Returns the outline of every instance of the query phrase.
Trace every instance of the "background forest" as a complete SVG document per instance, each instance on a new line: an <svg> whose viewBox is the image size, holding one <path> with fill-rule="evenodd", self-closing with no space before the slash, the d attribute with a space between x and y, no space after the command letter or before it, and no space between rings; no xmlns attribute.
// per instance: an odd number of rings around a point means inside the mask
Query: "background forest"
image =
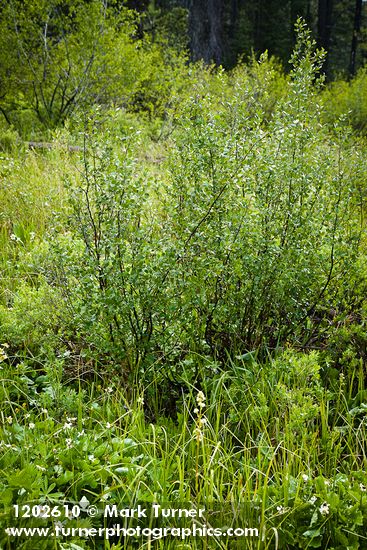
<svg viewBox="0 0 367 550"><path fill-rule="evenodd" d="M366 6L362 1L184 1L138 2L11 0L0 8L0 549L193 549L367 549L367 518L366 429L367 425L366 240L367 113ZM112 526L103 516L104 505L133 508L156 503L172 508L206 507L205 526L238 530L235 537L201 536L187 538L127 535L118 537L88 536L87 529ZM181 527L170 518L127 519L125 527ZM14 527L49 527L49 537L10 530ZM57 514L66 505L76 506L77 515ZM66 530L62 536L51 535L57 524ZM33 519L14 514L31 508ZM47 507L54 507L57 513L47 516Z"/></svg>

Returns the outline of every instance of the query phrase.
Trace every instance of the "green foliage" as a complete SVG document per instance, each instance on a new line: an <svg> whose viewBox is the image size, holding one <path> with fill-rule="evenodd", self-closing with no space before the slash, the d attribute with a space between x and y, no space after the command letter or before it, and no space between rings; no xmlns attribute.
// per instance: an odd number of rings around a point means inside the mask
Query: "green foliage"
<svg viewBox="0 0 367 550"><path fill-rule="evenodd" d="M357 256L361 231L360 218L356 213L357 192L363 167L354 151L354 144L339 132L333 138L321 124L315 79L324 55L313 51L314 44L303 24L299 21L299 38L292 59L293 68L284 94L270 108L267 91L277 80L275 68L268 77L261 65L252 81L253 86L260 81L258 104L243 100L243 87L237 84L245 74L239 70L233 77L235 85L230 98L227 75L221 70L214 75L214 85L223 90L222 102L217 100L212 90L187 98L180 107L180 125L175 131L175 142L171 147L167 181L145 182L130 152L135 136L125 137L115 151L111 145L101 148L95 125L87 133L83 180L70 184L72 214L70 227L83 250L77 260L69 260L65 279L71 304L77 303L77 328L95 349L113 356L129 375L138 376L156 362L175 363L193 353L226 361L226 353L239 353L265 346L272 348L287 341L299 342L307 334L311 316L316 309L335 297L338 287L347 281L346 274Z"/></svg>
<svg viewBox="0 0 367 550"><path fill-rule="evenodd" d="M91 139L87 144L88 149L84 158L84 175L81 181L70 183L70 194L73 211L71 229L81 246L66 248L61 241L57 242L62 267L66 275L66 291L70 296L76 324L82 335L89 338L90 344L101 352L108 353L126 367L127 372L131 372L133 366L138 366L148 352L153 325L153 304L158 303L154 293L157 285L153 262L147 263L147 257L152 253L153 220L150 228L146 225L144 207L149 192L143 180L133 177L134 165L129 157L129 139L123 139L120 144L122 154L114 159L112 149L99 149L99 144ZM66 264L62 263L63 257L67 258Z"/></svg>
<svg viewBox="0 0 367 550"><path fill-rule="evenodd" d="M269 121L277 108L277 104L282 101L287 89L287 79L279 62L273 57L269 59L268 53L264 52L257 61L253 56L248 64L241 62L231 71L231 79L230 88L233 86L236 97L236 108L246 110L244 116L250 118L262 115L264 124Z"/></svg>
<svg viewBox="0 0 367 550"><path fill-rule="evenodd" d="M85 113L94 105L129 107L156 114L161 114L170 92L176 72L183 69L184 59L171 47L150 44L148 39L136 37L138 21L136 14L124 7L117 8L114 4L108 6L99 0L88 2L54 2L12 2L3 8L0 21L2 56L0 66L3 76L1 80L1 111L8 123L12 122L21 130L27 130L32 123L28 120L31 112L35 113L42 128L53 128L61 124L78 112ZM16 51L16 56L10 53Z"/></svg>
<svg viewBox="0 0 367 550"><path fill-rule="evenodd" d="M5 130L0 131L0 151L2 152L6 152L10 153L15 151L19 137L17 132L11 127L10 127Z"/></svg>
<svg viewBox="0 0 367 550"><path fill-rule="evenodd" d="M60 227L65 204L65 195L61 179L64 172L72 173L76 170L74 160L61 145L54 142L55 150L44 152L39 154L26 151L22 148L11 155L0 155L0 175L1 179L0 200L0 303L11 308L18 288L23 284L32 291L32 287L38 285L38 277L42 275L41 285L49 281L50 265L48 247L44 240L52 220ZM22 298L26 299L26 291Z"/></svg>
<svg viewBox="0 0 367 550"><path fill-rule="evenodd" d="M177 140L178 146L172 156L172 180L164 210L172 213L166 224L172 226L170 239L174 240L180 261L175 275L179 291L172 293L181 300L176 305L176 311L185 306L186 331L194 330L192 337L197 342L203 339L214 349L242 348L253 349L265 338L272 345L295 332L322 297L331 280L340 277L355 254L359 231L353 220L352 198L341 174L347 147L336 140L320 148L319 144L327 139L319 123L319 111L312 82L320 59L312 56L309 42L302 41L307 54L293 57L295 68L285 98L280 101L268 126L263 127L264 114L261 100L255 115L242 100L242 92L218 107L210 94L188 100L186 113L182 117L183 132Z"/></svg>
<svg viewBox="0 0 367 550"><path fill-rule="evenodd" d="M52 132L52 148L34 152L18 147L14 130L5 131L5 150L0 156L1 191L0 238L1 299L0 312L0 547L27 550L31 548L129 550L145 545L160 549L248 549L364 548L367 522L366 433L366 315L365 198L366 160L362 142L339 123L331 130L321 101L323 81L317 76L323 59L300 21L291 72L286 78L275 61L265 56L230 71L188 64L178 55L166 69L159 39L154 44L129 38L121 47L132 59L124 78L134 69L132 43L149 66L136 65L138 79L127 83L123 109L111 107L108 100L81 124L76 116L67 129ZM205 505L208 525L258 527L260 537L234 540L205 538L145 540L130 537L114 540L74 537L55 539L9 538L3 528L15 522L13 504L57 505L86 503L86 499L99 510L96 517L62 518L66 527L102 527L101 510L106 503L133 508L136 504ZM71 154L66 146L83 138L80 154ZM53 521L41 517L35 524L52 525ZM116 36L104 19L112 45ZM118 61L111 69L119 80L120 76ZM108 98L122 89L110 87ZM36 12L48 6L33 3ZM68 39L74 34L72 17Z"/></svg>
<svg viewBox="0 0 367 550"><path fill-rule="evenodd" d="M272 362L260 364L248 356L232 363L232 371L219 372L203 391L188 387L183 406L175 423L159 418L156 424L148 424L144 417L144 396L137 394L127 402L124 390L113 382L103 388L93 383L76 391L62 385L56 368L46 364L46 375L36 376L25 363L14 364L10 349L2 345L0 376L3 402L0 452L0 501L2 506L1 527L7 525L11 515L13 526L53 525L53 519L32 520L15 520L13 505L82 506L83 500L100 510L93 520L82 511L78 519L61 518L66 527L101 526L103 506L134 508L138 502L148 510L154 502L177 508L188 502L190 508L204 506L207 523L221 528L250 526L259 528L260 537L223 541L223 548L246 548L271 550L276 536L280 548L342 548L346 543L357 550L362 550L367 517L365 458L361 453L365 432L366 409L358 424L349 423L341 428L340 423L348 414L346 402L340 401L338 395L343 393L343 380L334 393L323 391L319 375L318 354L299 354L289 351ZM67 543L100 550L108 547L102 539L61 538L57 540L57 549ZM12 544L24 550L32 547L35 539L10 539L2 529L1 544ZM142 540L130 537L119 540L122 549L138 548ZM203 537L188 539L191 548L202 548ZM126 525L147 527L149 520L127 520ZM208 549L216 549L219 540L210 537L205 541ZM157 548L170 548L171 539L162 539L156 543ZM268 408L260 410L259 389ZM39 541L47 548L54 547L49 539ZM337 471L335 463L343 465L344 472ZM309 398L316 403L310 410ZM331 406L338 401L337 411ZM246 429L242 435L241 422Z"/></svg>
<svg viewBox="0 0 367 550"><path fill-rule="evenodd" d="M319 374L320 368L318 355L314 352L298 356L288 351L268 365L259 365L251 359L249 364L244 363L243 368L236 367L228 385L228 404L236 405L228 409L229 415L228 419L232 426L233 431L240 437L246 438L246 434L250 434L254 441L262 439L264 435L272 441L272 445L276 446L284 441L291 442L293 438L297 438L300 456L303 451L307 452L308 446L312 441L315 427L319 421L320 413L320 403L323 398L323 390ZM244 394L248 396L248 408L243 407ZM273 388L270 396L268 388Z"/></svg>
<svg viewBox="0 0 367 550"><path fill-rule="evenodd" d="M168 10L164 10L160 7L156 7L155 3L150 2L147 11L142 13L141 18L141 25L146 33L148 34L153 42L159 43L179 53L181 53L187 49L189 40L188 33L188 22L189 14L187 9L177 6L173 6Z"/></svg>
<svg viewBox="0 0 367 550"><path fill-rule="evenodd" d="M28 284L20 284L15 293L7 301L7 306L0 305L0 336L2 341L11 342L12 347L20 354L24 353L32 356L40 354L44 355L46 351L54 349L59 345L58 335L59 325L63 310L62 298L58 290L45 282L38 282L37 288Z"/></svg>
<svg viewBox="0 0 367 550"><path fill-rule="evenodd" d="M333 124L340 119L345 124L350 126L359 134L366 136L367 110L366 96L367 82L367 74L365 69L361 69L351 81L338 80L328 86L322 95L325 112L324 116L329 124Z"/></svg>

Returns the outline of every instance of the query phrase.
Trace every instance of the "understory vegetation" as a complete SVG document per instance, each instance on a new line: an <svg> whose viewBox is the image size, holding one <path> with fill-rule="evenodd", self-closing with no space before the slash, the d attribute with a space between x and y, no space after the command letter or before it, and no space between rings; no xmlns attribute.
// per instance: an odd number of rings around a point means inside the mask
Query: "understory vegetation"
<svg viewBox="0 0 367 550"><path fill-rule="evenodd" d="M36 129L28 117L31 108L14 113L23 120L17 129L5 124L0 136L0 394L1 398L0 455L1 549L132 549L137 548L214 549L218 548L359 550L367 548L367 468L366 300L367 283L366 222L367 175L365 70L352 81L325 86L320 72L325 54L317 49L301 20L289 74L265 54L230 71L188 62L180 56L167 68L158 45L150 51L143 42L134 51L130 26L125 35L131 80L108 87L96 69L97 98L84 87L85 109L66 110L57 91L53 105L37 103L40 115ZM206 508L206 525L224 528L257 528L258 536L240 537L152 538L12 537L3 530L11 525L30 525L25 518L14 521L14 505L54 505L80 504L83 511L78 518L62 518L63 527L107 527L101 511L106 504L126 508L157 503L170 508ZM139 522L133 517L124 525L150 527L173 525L172 518ZM42 135L51 148L29 149L25 140ZM55 526L59 517L37 518L31 525ZM120 108L116 90L123 89L131 94ZM77 64L80 45L72 40L70 46ZM87 517L87 504L98 508L96 517ZM135 88L134 71L140 74L139 89ZM80 18L87 40L88 21ZM112 30L105 39L115 44ZM145 80L142 69L152 71Z"/></svg>

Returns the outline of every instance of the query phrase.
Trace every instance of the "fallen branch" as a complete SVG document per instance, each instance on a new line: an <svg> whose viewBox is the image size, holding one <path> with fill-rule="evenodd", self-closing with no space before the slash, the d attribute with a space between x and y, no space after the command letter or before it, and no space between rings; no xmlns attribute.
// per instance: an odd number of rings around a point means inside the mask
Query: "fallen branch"
<svg viewBox="0 0 367 550"><path fill-rule="evenodd" d="M26 143L29 149L45 149L49 150L55 147L55 143L43 142L37 142L31 141ZM66 147L69 152L78 152L82 151L82 147L78 146L68 145Z"/></svg>

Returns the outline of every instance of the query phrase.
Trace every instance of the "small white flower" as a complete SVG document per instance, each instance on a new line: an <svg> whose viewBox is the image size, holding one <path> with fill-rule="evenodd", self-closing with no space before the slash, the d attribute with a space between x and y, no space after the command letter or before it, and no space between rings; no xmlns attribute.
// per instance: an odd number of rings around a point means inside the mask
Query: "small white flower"
<svg viewBox="0 0 367 550"><path fill-rule="evenodd" d="M83 437L81 436L85 435L85 431L83 428L81 431L77 433L78 438L79 437Z"/></svg>
<svg viewBox="0 0 367 550"><path fill-rule="evenodd" d="M139 397L137 400L137 403L143 405L144 405L144 399L143 397Z"/></svg>
<svg viewBox="0 0 367 550"><path fill-rule="evenodd" d="M78 419L75 417L67 417L66 420L68 423L72 423L76 421Z"/></svg>
<svg viewBox="0 0 367 550"><path fill-rule="evenodd" d="M198 419L199 424L202 426L206 424L207 423L207 419L205 417L203 418Z"/></svg>
<svg viewBox="0 0 367 550"><path fill-rule="evenodd" d="M320 506L319 510L322 516L323 515L328 515L330 513L329 504L325 502Z"/></svg>
<svg viewBox="0 0 367 550"><path fill-rule="evenodd" d="M48 409L44 408L42 408L41 410L41 414L42 413L47 415L48 413Z"/></svg>
<svg viewBox="0 0 367 550"><path fill-rule="evenodd" d="M10 416L9 415L6 419L6 421L9 423L7 424L12 424L13 422L13 418Z"/></svg>
<svg viewBox="0 0 367 550"><path fill-rule="evenodd" d="M285 509L283 506L277 506L277 512L280 514L284 514L286 510Z"/></svg>
<svg viewBox="0 0 367 550"><path fill-rule="evenodd" d="M111 423L107 422L106 425L106 429L110 429L112 427Z"/></svg>
<svg viewBox="0 0 367 550"><path fill-rule="evenodd" d="M199 391L197 395L196 400L199 406L207 399L202 391Z"/></svg>
<svg viewBox="0 0 367 550"><path fill-rule="evenodd" d="M63 430L68 430L72 428L73 426L71 422L65 422L63 428Z"/></svg>
<svg viewBox="0 0 367 550"><path fill-rule="evenodd" d="M302 474L302 477L303 481L307 482L309 480L309 476L306 474Z"/></svg>
<svg viewBox="0 0 367 550"><path fill-rule="evenodd" d="M105 391L107 393L112 394L113 392L113 387L110 386L106 388Z"/></svg>
<svg viewBox="0 0 367 550"><path fill-rule="evenodd" d="M89 462L90 461L92 462L96 460L94 455L92 454L88 455Z"/></svg>
<svg viewBox="0 0 367 550"><path fill-rule="evenodd" d="M39 465L36 465L36 468L39 470L44 472L45 470L46 472L46 468Z"/></svg>
<svg viewBox="0 0 367 550"><path fill-rule="evenodd" d="M324 482L326 486L330 486L330 481L329 480L325 480Z"/></svg>
<svg viewBox="0 0 367 550"><path fill-rule="evenodd" d="M65 441L67 449L71 449L73 447L72 440L73 439L67 438Z"/></svg>
<svg viewBox="0 0 367 550"><path fill-rule="evenodd" d="M361 491L362 492L366 492L367 490L366 486L364 484L360 483L359 486L359 487Z"/></svg>
<svg viewBox="0 0 367 550"><path fill-rule="evenodd" d="M316 496L312 496L309 501L309 503L313 505L317 501L317 497Z"/></svg>
<svg viewBox="0 0 367 550"><path fill-rule="evenodd" d="M198 414L199 413L199 409L197 408L195 408L193 412L195 413L193 414Z"/></svg>
<svg viewBox="0 0 367 550"><path fill-rule="evenodd" d="M31 429L31 430L35 428L35 424L32 422L30 423L29 424L29 429Z"/></svg>
<svg viewBox="0 0 367 550"><path fill-rule="evenodd" d="M194 430L194 434L196 438L197 441L199 442L203 441L203 433L199 427L196 427Z"/></svg>

